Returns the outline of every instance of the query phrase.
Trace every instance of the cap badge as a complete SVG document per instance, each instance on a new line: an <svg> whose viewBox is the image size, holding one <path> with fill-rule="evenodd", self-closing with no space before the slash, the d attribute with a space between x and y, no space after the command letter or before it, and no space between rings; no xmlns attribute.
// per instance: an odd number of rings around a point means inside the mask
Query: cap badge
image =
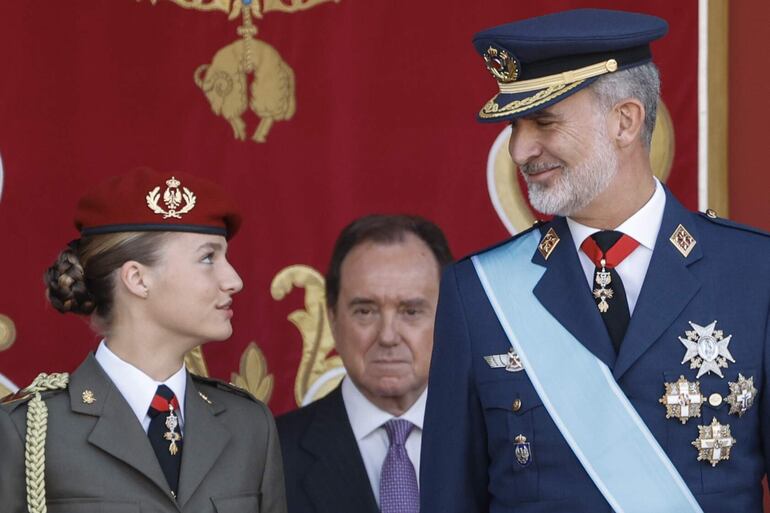
<svg viewBox="0 0 770 513"><path fill-rule="evenodd" d="M726 400L730 405L729 414L737 414L740 418L752 405L755 397L757 393L757 389L753 386L753 376L746 379L743 375L739 373L737 382L728 382L730 393Z"/></svg>
<svg viewBox="0 0 770 513"><path fill-rule="evenodd" d="M541 240L538 246L539 251L546 261L560 241L559 237L553 228L549 228L549 229L545 235Z"/></svg>
<svg viewBox="0 0 770 513"><path fill-rule="evenodd" d="M194 208L197 200L195 194L185 187L181 187L182 191L180 191L181 182L172 176L166 183L167 187L163 195L163 202L168 210L164 210L159 204L160 196L160 186L158 186L148 193L146 197L147 206L156 214L163 215L163 219L172 218L181 219L183 214L185 214ZM184 206L180 208L184 199Z"/></svg>
<svg viewBox="0 0 770 513"><path fill-rule="evenodd" d="M487 68L497 81L503 83L509 83L517 80L520 72L519 62L514 58L505 50L500 50L490 46L483 55Z"/></svg>
<svg viewBox="0 0 770 513"><path fill-rule="evenodd" d="M683 425L691 418L701 416L701 407L704 401L703 395L701 394L699 382L690 382L685 379L684 376L680 376L679 380L672 382L666 382L664 385L666 390L664 394L658 401L666 407L666 418L676 417Z"/></svg>
<svg viewBox="0 0 770 513"><path fill-rule="evenodd" d="M699 453L697 459L699 461L708 461L714 468L721 460L729 460L730 456L730 451L736 441L731 435L729 424L721 425L716 418L713 418L711 424L704 426L698 426L699 432L698 438L692 442L692 445L698 449Z"/></svg>
<svg viewBox="0 0 770 513"><path fill-rule="evenodd" d="M696 378L700 378L704 374L713 372L723 379L724 377L720 368L728 368L728 361L736 363L728 348L732 334L725 337L722 330L715 330L716 320L706 326L701 326L692 322L688 322L693 329L685 331L686 338L678 337L680 342L686 347L686 353L681 363L689 361L691 369L699 369Z"/></svg>

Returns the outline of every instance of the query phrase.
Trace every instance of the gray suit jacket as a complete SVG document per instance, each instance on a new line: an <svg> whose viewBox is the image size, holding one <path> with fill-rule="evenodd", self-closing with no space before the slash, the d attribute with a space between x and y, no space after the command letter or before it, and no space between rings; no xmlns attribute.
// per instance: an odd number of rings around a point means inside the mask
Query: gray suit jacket
<svg viewBox="0 0 770 513"><path fill-rule="evenodd" d="M48 409L45 478L49 513L157 513L175 512L206 513L286 513L281 456L274 421L267 407L245 393L213 380L188 376L185 403L184 440L178 498L173 498L147 436L125 400L91 354L72 375L68 389L42 394ZM26 507L24 453L27 401L21 400L0 405L0 501L3 513L25 513ZM85 390L91 390L95 401L88 405L82 398Z"/></svg>

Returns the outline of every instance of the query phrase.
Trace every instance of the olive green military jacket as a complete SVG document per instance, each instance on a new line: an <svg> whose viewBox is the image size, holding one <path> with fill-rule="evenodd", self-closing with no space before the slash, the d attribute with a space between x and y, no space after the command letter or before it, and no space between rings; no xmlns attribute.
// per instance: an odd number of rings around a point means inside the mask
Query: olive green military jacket
<svg viewBox="0 0 770 513"><path fill-rule="evenodd" d="M171 492L145 432L127 403L91 354L72 375L67 390L44 392L42 396L48 410L44 476L48 513L286 513L281 454L273 418L265 405L225 384L188 375L185 402L184 440L178 494L176 499ZM27 513L25 474L25 450L26 422L29 398L7 402L0 406L0 509L4 513Z"/></svg>

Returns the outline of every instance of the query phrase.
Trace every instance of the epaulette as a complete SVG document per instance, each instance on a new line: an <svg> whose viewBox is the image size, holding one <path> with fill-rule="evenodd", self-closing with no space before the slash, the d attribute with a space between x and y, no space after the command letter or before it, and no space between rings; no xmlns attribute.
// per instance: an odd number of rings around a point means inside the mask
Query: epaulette
<svg viewBox="0 0 770 513"><path fill-rule="evenodd" d="M20 389L14 393L7 395L0 399L0 407L11 411L34 398L36 393L40 393L43 398L54 393L66 390L68 382L69 375L65 373L54 373L52 374L40 374L29 386Z"/></svg>
<svg viewBox="0 0 770 513"><path fill-rule="evenodd" d="M218 389L232 393L256 402L261 402L253 396L250 392L233 384L217 379L209 377L206 377L190 373L191 378L195 381L210 385ZM205 401L208 398L204 398Z"/></svg>
<svg viewBox="0 0 770 513"><path fill-rule="evenodd" d="M540 220L536 220L533 225L526 229L522 231L517 233L510 237L502 241L496 243L490 246L474 252L460 259L460 261L467 260L476 255L478 255L494 249L500 246L510 243L532 231L541 228L548 223Z"/></svg>
<svg viewBox="0 0 770 513"><path fill-rule="evenodd" d="M704 218L713 223L726 227L740 230L756 234L767 237L770 237L770 233L758 228L734 222L728 219L719 217L715 211L711 209L708 209L704 212L699 212L699 215Z"/></svg>

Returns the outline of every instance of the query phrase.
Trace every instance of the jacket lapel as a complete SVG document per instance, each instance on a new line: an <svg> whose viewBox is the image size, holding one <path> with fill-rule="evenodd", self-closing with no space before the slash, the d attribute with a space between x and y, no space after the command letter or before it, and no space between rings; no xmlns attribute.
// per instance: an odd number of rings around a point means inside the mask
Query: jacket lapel
<svg viewBox="0 0 770 513"><path fill-rule="evenodd" d="M619 380L623 375L650 347L676 319L701 287L701 283L687 267L702 258L701 246L697 244L698 237L693 214L685 209L666 188L666 205L661 226L637 304L631 318L627 332L621 346L614 372L615 379ZM696 242L688 256L684 256L669 239L681 224Z"/></svg>
<svg viewBox="0 0 770 513"><path fill-rule="evenodd" d="M69 387L70 400L72 412L99 417L88 438L89 443L134 468L154 483L167 495L169 491L168 485L154 452L141 425L125 400L98 364L93 355L89 355L85 362L72 374ZM83 392L92 391L94 402L86 403L83 398Z"/></svg>
<svg viewBox="0 0 770 513"><path fill-rule="evenodd" d="M579 341L593 354L612 369L615 363L615 352L610 338L592 297L565 218L555 218L553 222L544 225L543 229L553 228L560 240L546 261L538 250L532 258L533 263L546 267L545 272L533 290L534 294L543 306Z"/></svg>
<svg viewBox="0 0 770 513"><path fill-rule="evenodd" d="M184 439L178 496L178 503L182 508L191 497L221 455L229 441L231 435L229 431L217 417L226 407L218 402L214 405L209 405L200 395L194 382L188 373L185 397Z"/></svg>
<svg viewBox="0 0 770 513"><path fill-rule="evenodd" d="M324 399L326 408L319 408L304 437L300 442L303 448L315 456L317 460L308 470L303 481L303 486L315 505L320 508L318 513L338 513L342 512L375 513L379 511L371 487L353 432L348 420L339 386Z"/></svg>

